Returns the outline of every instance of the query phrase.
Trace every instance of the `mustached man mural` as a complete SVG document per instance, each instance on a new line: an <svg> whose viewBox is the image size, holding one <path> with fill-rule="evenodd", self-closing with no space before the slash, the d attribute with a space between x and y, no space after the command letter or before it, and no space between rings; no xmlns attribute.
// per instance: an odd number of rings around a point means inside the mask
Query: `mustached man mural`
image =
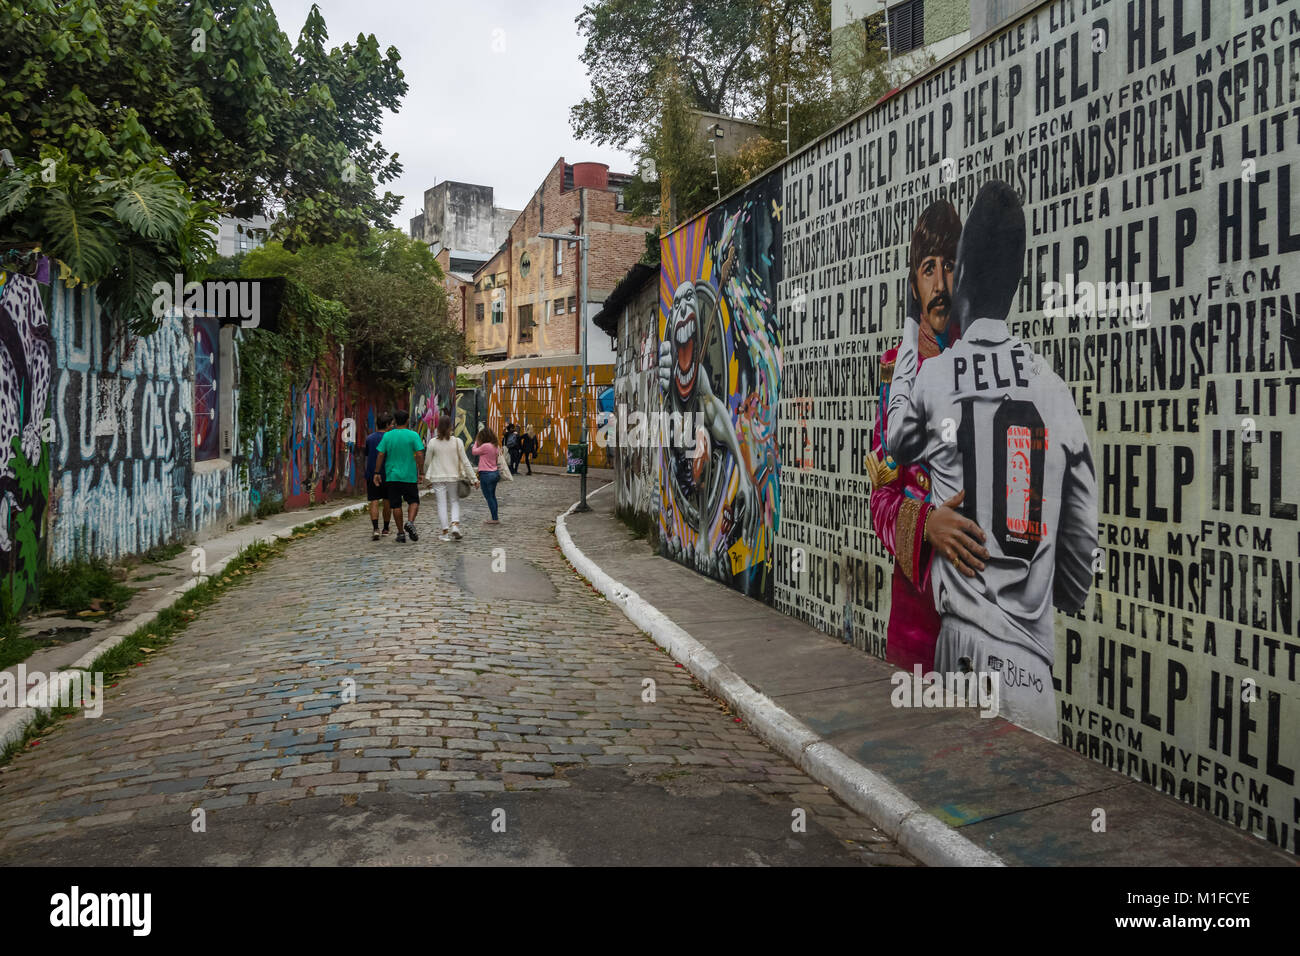
<svg viewBox="0 0 1300 956"><path fill-rule="evenodd" d="M940 618L933 665L938 672L999 673L1002 715L1052 740L1057 738L1056 705L1052 677L1055 649L1053 606L1070 614L1080 611L1093 581L1091 559L1099 537L1096 476L1085 429L1068 387L1046 362L1009 331L1006 321L1021 279L1026 241L1025 218L1020 198L1008 184L994 180L981 187L963 229L957 249L950 334L959 341L922 362L926 338L917 312L905 324L886 407L886 450L898 467L919 466L927 469L932 499L960 506L963 515L983 530L987 558L971 574L969 549L946 548L930 569L932 597Z"/></svg>
<svg viewBox="0 0 1300 956"><path fill-rule="evenodd" d="M772 213L780 196L777 177L769 177L718 209L663 238L661 255L658 380L666 414L692 415L694 441L691 449L674 442L660 449L660 548L665 555L768 603L772 598L773 538L779 517L776 417L780 370L780 345L775 292L779 278L780 223Z"/></svg>

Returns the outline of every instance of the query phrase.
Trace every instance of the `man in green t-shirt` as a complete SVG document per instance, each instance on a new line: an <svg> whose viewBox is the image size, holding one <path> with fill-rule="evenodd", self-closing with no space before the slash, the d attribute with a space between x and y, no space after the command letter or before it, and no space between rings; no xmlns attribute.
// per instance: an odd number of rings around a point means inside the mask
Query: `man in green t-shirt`
<svg viewBox="0 0 1300 956"><path fill-rule="evenodd" d="M394 411L394 427L385 433L379 444L375 480L379 482L381 474L388 490L390 503L399 523L398 543L404 543L408 534L413 542L418 540L418 534L414 524L419 508L418 478L423 470L424 444L418 433L406 427L409 419L407 410ZM410 515L403 526L402 522L402 503L405 499Z"/></svg>

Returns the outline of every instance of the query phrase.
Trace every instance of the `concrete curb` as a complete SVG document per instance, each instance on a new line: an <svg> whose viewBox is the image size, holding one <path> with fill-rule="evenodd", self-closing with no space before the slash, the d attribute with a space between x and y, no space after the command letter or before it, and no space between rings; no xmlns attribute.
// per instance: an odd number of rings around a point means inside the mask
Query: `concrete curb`
<svg viewBox="0 0 1300 956"><path fill-rule="evenodd" d="M566 517L576 509L576 504L556 518L555 532L562 551L571 564L636 625L649 633L654 641L694 674L709 691L729 703L740 717L765 740L856 811L863 814L914 858L929 866L1005 866L1004 862L924 810L885 778L848 757L764 695L752 687L687 632L621 582L615 581L578 548L567 530Z"/></svg>
<svg viewBox="0 0 1300 956"><path fill-rule="evenodd" d="M113 649L138 629L152 623L162 611L170 607L189 590L200 583L201 578L195 577L163 594L145 610L128 620L105 630L105 638L63 670L87 670L99 656ZM20 740L28 728L41 713L48 713L49 708L22 707L8 710L0 717L0 751L13 740ZM325 514L313 514L309 519L282 529L250 539L249 543L269 543L289 537L305 526L327 519L366 510L367 504L342 506ZM206 577L219 576L240 553L240 549L217 562L209 569Z"/></svg>

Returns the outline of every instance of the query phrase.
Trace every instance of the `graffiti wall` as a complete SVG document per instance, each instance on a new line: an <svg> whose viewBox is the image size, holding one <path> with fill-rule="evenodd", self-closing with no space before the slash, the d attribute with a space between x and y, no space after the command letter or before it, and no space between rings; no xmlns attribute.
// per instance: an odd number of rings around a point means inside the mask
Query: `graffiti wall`
<svg viewBox="0 0 1300 956"><path fill-rule="evenodd" d="M729 256L721 237L746 193L664 237L662 343L672 353L672 390L718 410L709 424L714 471L663 458L660 520L704 572L754 561L743 524L750 510L728 506L749 473L771 527L774 606L901 666L984 668L1001 682L1005 715L1127 775L1295 852L1300 848L1297 572L1300 568L1294 386L1300 350L1292 276L1300 273L1300 195L1290 188L1300 154L1299 18L1282 8L1240 0L1046 3L796 155L751 189L774 197L750 210L773 220L772 266L779 333L733 335L725 262L755 262L753 252ZM755 457L739 469L742 413L754 406L762 428L775 424L780 476L765 495ZM770 389L779 388L776 414L762 404Z"/></svg>
<svg viewBox="0 0 1300 956"><path fill-rule="evenodd" d="M567 444L581 442L583 390L578 386L581 375L581 365L567 365L492 371L484 373L481 387L487 398L487 421L500 438L507 423L513 422L529 429L538 439L536 463L561 466L567 463ZM614 406L613 365L593 365L588 367L587 388L589 452L589 467L611 467L607 451L596 444L595 437L600 413L612 411Z"/></svg>
<svg viewBox="0 0 1300 956"><path fill-rule="evenodd" d="M659 291L657 282L650 282L644 293L629 305L626 319L620 321L614 394L616 413L622 412L627 419L639 412L648 419L663 408L663 396L659 382ZM628 441L610 448L615 463L617 506L623 513L640 516L656 516L658 512L660 450L649 443Z"/></svg>
<svg viewBox="0 0 1300 956"><path fill-rule="evenodd" d="M453 414L455 399L454 371L451 367L438 364L421 370L417 383L411 394L409 405L412 425L426 440L435 433L441 416Z"/></svg>
<svg viewBox="0 0 1300 956"><path fill-rule="evenodd" d="M119 336L91 293L54 285L50 310L55 354L52 405L53 431L50 559L59 564L90 556L114 560L181 538L189 529L193 438L191 429L193 398L192 329L182 317L168 316L156 333L141 339Z"/></svg>
<svg viewBox="0 0 1300 956"><path fill-rule="evenodd" d="M291 387L289 402L289 428L279 458L274 460L279 480L279 492L286 507L304 507L342 494L360 494L364 481L364 438L375 429L378 412L398 406L394 397L360 383L339 351L329 350L325 358L316 364ZM343 424L350 420L354 424L349 433Z"/></svg>
<svg viewBox="0 0 1300 956"><path fill-rule="evenodd" d="M774 545L781 512L777 434L781 357L776 293L780 280L781 220L774 214L781 197L779 179L771 175L662 240L657 375L665 413L691 417L695 442L665 442L658 448L660 545L662 553L761 600L772 601Z"/></svg>
<svg viewBox="0 0 1300 956"><path fill-rule="evenodd" d="M19 610L36 596L44 556L45 520L49 486L48 442L55 437L46 416L49 399L53 351L44 298L50 291L32 276L0 271L0 561L6 605Z"/></svg>
<svg viewBox="0 0 1300 956"><path fill-rule="evenodd" d="M455 403L455 421L452 433L463 440L468 448L472 446L473 440L482 424L486 423L486 400L482 390L475 388L457 389Z"/></svg>

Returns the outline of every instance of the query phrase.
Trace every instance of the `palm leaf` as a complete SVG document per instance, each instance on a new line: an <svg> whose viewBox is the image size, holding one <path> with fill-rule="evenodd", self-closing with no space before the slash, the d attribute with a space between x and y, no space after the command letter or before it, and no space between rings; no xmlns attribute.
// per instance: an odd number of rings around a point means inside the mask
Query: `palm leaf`
<svg viewBox="0 0 1300 956"><path fill-rule="evenodd" d="M154 294L153 287L159 281L171 286L175 278L167 272L167 261L159 256L157 251L143 244L124 243L116 250L116 262L112 272L99 285L98 296L101 303L115 320L123 321L139 336L149 335L161 325L162 319L153 315Z"/></svg>
<svg viewBox="0 0 1300 956"><path fill-rule="evenodd" d="M113 210L118 219L139 235L148 239L173 243L185 227L190 205L182 182L170 171L157 167L139 169L127 179L111 183L117 196Z"/></svg>
<svg viewBox="0 0 1300 956"><path fill-rule="evenodd" d="M106 200L88 191L56 188L40 191L35 211L46 251L64 262L79 281L86 283L95 282L107 274L113 266L118 236L110 218L111 209Z"/></svg>
<svg viewBox="0 0 1300 956"><path fill-rule="evenodd" d="M22 210L27 204L32 192L32 176L21 170L11 170L0 182L0 220L3 220Z"/></svg>

